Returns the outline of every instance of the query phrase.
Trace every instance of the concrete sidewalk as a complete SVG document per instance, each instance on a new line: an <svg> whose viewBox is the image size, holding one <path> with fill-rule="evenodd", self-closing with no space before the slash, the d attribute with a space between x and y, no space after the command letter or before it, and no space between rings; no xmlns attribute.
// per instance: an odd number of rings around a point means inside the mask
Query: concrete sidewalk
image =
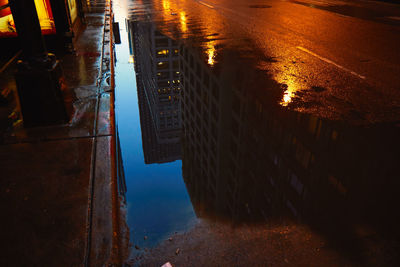
<svg viewBox="0 0 400 267"><path fill-rule="evenodd" d="M115 140L112 87L109 83L111 79L110 27L109 23L111 14L110 0L93 1L86 8L86 24L74 39L75 54L59 56L65 77L64 97L72 117L68 124L55 126L24 129L20 123L16 123L14 128L4 133L0 147L0 205L2 213L0 223L2 231L0 266L102 266L108 264L118 264L119 260L117 235L119 220L117 208L118 196L115 189L116 177L114 170Z"/></svg>

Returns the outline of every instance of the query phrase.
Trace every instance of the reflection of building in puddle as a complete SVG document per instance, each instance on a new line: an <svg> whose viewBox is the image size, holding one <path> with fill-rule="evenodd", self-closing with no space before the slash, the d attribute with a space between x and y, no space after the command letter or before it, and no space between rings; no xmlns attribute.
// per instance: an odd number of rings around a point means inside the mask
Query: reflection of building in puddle
<svg viewBox="0 0 400 267"><path fill-rule="evenodd" d="M180 135L181 131L180 108L180 93L181 87L180 80L178 54L178 47L176 42L157 31L154 24L146 22L129 22L129 37L134 54L134 59L137 76L137 83L142 135L144 155L146 163L160 163L172 161L180 159Z"/></svg>
<svg viewBox="0 0 400 267"><path fill-rule="evenodd" d="M126 184L124 167L123 162L122 154L121 150L119 134L118 128L117 126L115 135L116 137L116 156L115 154L116 162L116 169L118 189L119 197L120 195L125 203L126 201L126 196L127 188Z"/></svg>
<svg viewBox="0 0 400 267"><path fill-rule="evenodd" d="M236 221L267 220L284 216L295 217L314 222L316 217L334 223L362 219L364 223L381 223L374 220L380 216L386 216L386 223L392 217L398 191L390 186L397 182L396 162L399 144L392 129L386 130L378 127L367 129L321 119L317 117L288 110L279 105L279 96L271 96L269 88L257 88L261 86L280 86L270 78L263 78L254 72L251 76L244 70L253 68L232 59L232 55L222 55L218 67L218 74L195 49L182 46L180 61L183 84L182 111L183 135L183 174L194 208L200 217L218 215ZM381 136L386 136L383 141Z"/></svg>

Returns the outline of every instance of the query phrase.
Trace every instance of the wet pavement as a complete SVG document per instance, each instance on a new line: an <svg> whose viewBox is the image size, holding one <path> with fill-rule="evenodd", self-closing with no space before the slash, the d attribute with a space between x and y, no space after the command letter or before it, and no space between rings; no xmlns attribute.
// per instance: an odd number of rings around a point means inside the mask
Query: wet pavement
<svg viewBox="0 0 400 267"><path fill-rule="evenodd" d="M114 169L113 162L115 137L111 88L108 81L111 73L110 56L110 37L109 33L110 5L109 1L89 1L85 4L92 6L85 15L85 25L76 28L74 42L75 53L56 53L64 73L62 89L64 99L70 118L69 122L61 125L25 128L18 111L18 103L13 96L1 108L2 127L0 131L0 194L2 217L1 222L2 234L0 266L101 266L107 263L118 263L118 253L113 250L113 246L118 247L115 236L118 228L113 199ZM0 89L8 88L15 92L15 60L1 74ZM7 116L14 111L15 116Z"/></svg>
<svg viewBox="0 0 400 267"><path fill-rule="evenodd" d="M160 266L168 261L174 266L394 266L399 264L399 217L396 211L399 197L400 98L399 84L400 60L397 50L400 29L396 19L400 13L399 5L367 1L198 1L188 0L120 1L114 0L115 20L119 22L122 45L116 45L116 112L125 172L127 224L130 230L131 254L126 260L128 266Z"/></svg>

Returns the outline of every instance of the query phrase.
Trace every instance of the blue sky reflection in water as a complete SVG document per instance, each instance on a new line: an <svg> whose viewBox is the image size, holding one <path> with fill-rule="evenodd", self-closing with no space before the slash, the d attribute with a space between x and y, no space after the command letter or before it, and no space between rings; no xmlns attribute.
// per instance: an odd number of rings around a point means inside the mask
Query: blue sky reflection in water
<svg viewBox="0 0 400 267"><path fill-rule="evenodd" d="M126 30L123 28L124 22L120 20L122 44L116 46L116 114L124 165L127 188L127 219L130 230L131 242L142 247L152 247L164 240L176 231L185 231L195 224L196 218L182 176L182 165L180 160L171 163L155 164L145 164L143 151L135 73L133 64L129 63L130 56ZM144 241L144 236L149 237Z"/></svg>

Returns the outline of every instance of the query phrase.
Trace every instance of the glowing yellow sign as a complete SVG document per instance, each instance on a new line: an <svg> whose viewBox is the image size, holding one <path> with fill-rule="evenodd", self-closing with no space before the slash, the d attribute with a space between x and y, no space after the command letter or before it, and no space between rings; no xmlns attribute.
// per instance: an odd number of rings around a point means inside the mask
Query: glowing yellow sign
<svg viewBox="0 0 400 267"><path fill-rule="evenodd" d="M49 0L34 0L35 3L40 25L42 30L42 34L50 34L55 33L56 29L55 28L53 16L51 9ZM0 0L0 37L11 37L17 35L15 27L13 18L9 7L4 7L8 4L8 0Z"/></svg>

